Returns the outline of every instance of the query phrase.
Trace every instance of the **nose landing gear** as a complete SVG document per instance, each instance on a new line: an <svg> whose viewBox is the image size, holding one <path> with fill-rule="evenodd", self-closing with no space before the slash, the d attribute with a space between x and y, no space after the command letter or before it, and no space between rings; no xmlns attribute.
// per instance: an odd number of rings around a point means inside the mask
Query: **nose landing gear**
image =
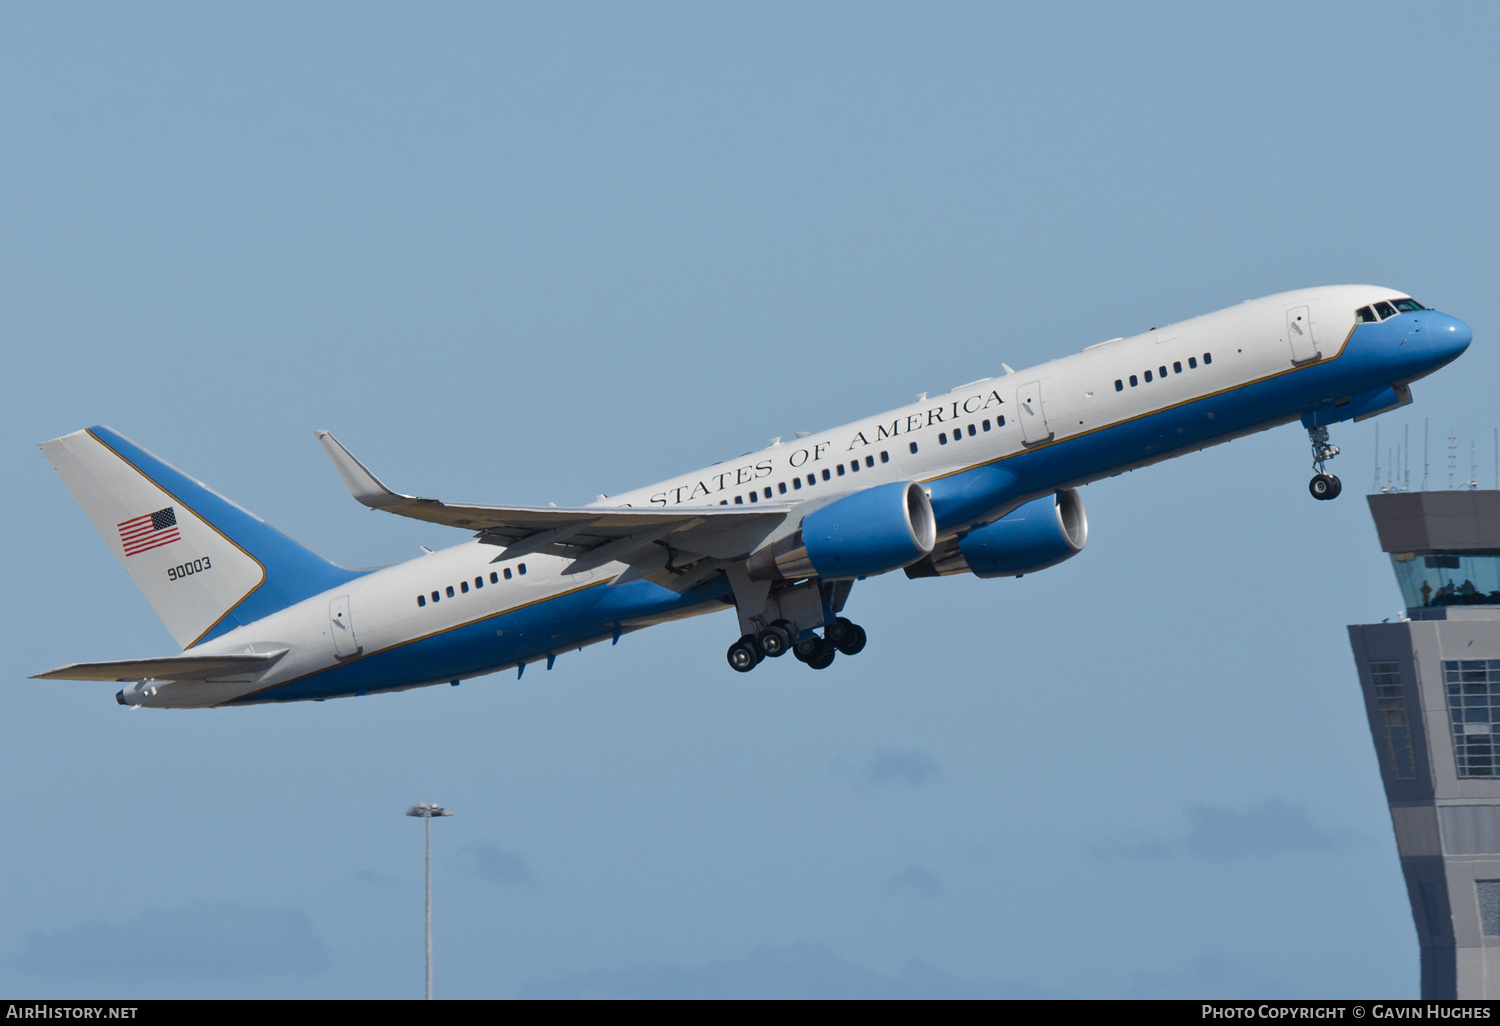
<svg viewBox="0 0 1500 1026"><path fill-rule="evenodd" d="M1328 428L1321 425L1309 429L1308 432L1313 452L1313 466L1316 472L1309 484L1309 491L1314 498L1320 500L1332 500L1341 493L1342 486L1338 477L1326 472L1326 462L1339 454L1339 448L1330 442Z"/></svg>

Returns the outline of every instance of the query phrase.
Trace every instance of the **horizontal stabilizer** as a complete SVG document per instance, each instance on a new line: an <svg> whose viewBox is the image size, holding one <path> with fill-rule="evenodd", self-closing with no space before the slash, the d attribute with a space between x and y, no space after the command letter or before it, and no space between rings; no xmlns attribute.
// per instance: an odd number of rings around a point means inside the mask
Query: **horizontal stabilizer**
<svg viewBox="0 0 1500 1026"><path fill-rule="evenodd" d="M204 679L232 674L254 674L270 667L288 651L284 648L266 653L248 653L211 656L203 655L188 655L73 664L35 675L32 679L49 679L117 682L150 679Z"/></svg>

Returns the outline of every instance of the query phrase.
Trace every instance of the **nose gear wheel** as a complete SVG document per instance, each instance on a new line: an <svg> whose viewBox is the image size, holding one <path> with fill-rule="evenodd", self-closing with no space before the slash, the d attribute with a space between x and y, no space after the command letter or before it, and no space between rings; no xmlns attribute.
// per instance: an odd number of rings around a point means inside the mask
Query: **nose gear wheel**
<svg viewBox="0 0 1500 1026"><path fill-rule="evenodd" d="M1327 472L1325 464L1339 454L1339 448L1331 443L1327 426L1319 425L1308 430L1309 437L1313 453L1313 467L1316 473L1309 484L1309 491L1314 498L1320 500L1332 500L1341 493L1342 486L1338 477Z"/></svg>

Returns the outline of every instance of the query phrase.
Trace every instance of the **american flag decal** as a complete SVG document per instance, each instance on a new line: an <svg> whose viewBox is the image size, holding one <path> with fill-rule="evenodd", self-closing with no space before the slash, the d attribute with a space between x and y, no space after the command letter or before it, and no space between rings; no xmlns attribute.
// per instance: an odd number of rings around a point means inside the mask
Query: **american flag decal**
<svg viewBox="0 0 1500 1026"><path fill-rule="evenodd" d="M170 507L119 523L118 528L125 556L129 557L180 540L174 508Z"/></svg>

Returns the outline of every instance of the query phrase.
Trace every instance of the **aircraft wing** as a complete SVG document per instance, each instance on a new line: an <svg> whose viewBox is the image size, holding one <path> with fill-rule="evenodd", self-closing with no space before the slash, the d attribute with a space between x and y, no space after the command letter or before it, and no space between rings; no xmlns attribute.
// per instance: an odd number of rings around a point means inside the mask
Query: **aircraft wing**
<svg viewBox="0 0 1500 1026"><path fill-rule="evenodd" d="M745 559L785 518L791 507L766 502L752 506L713 506L680 508L591 507L515 507L457 504L394 492L380 481L327 431L314 432L350 493L364 505L411 518L476 531L482 542L505 547L499 561L536 552L574 557L565 573L580 573L611 562L627 563L630 568L615 583L645 577L681 591L708 578L719 569Z"/></svg>
<svg viewBox="0 0 1500 1026"><path fill-rule="evenodd" d="M197 680L232 674L253 674L270 667L288 651L284 648L272 652L217 655L212 656L187 654L156 658L122 660L106 662L72 664L36 675L31 679L51 679L118 682L151 679L178 679Z"/></svg>

